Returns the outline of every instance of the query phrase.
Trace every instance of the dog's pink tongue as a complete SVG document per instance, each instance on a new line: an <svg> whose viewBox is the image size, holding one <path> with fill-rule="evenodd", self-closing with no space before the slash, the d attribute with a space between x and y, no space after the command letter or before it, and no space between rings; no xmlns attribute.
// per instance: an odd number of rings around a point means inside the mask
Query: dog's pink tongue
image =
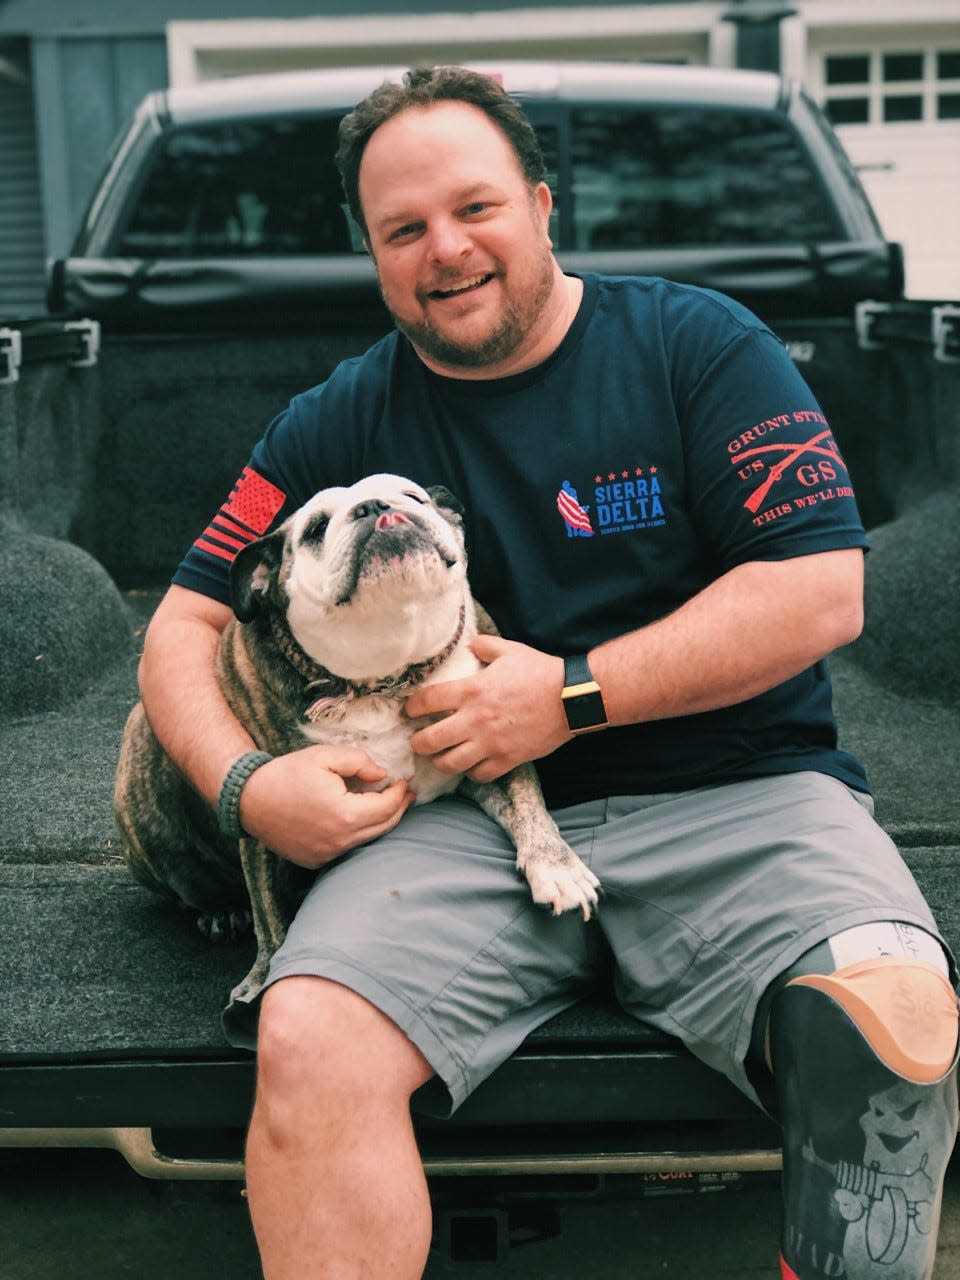
<svg viewBox="0 0 960 1280"><path fill-rule="evenodd" d="M379 516L376 521L375 526L375 530L381 530L397 524L406 524L413 523L404 514L394 511L389 511Z"/></svg>

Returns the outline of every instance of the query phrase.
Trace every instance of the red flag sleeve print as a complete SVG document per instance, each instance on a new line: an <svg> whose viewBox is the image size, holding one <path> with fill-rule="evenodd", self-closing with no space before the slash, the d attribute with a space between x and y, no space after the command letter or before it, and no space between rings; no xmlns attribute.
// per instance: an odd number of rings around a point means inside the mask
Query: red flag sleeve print
<svg viewBox="0 0 960 1280"><path fill-rule="evenodd" d="M284 492L248 465L213 519L193 545L199 550L231 563L240 550L266 532L283 506L286 496Z"/></svg>

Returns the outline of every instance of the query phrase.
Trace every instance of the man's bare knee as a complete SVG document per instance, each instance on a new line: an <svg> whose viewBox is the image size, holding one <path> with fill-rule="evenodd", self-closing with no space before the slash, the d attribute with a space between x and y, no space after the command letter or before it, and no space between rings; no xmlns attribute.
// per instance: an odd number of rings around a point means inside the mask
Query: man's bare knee
<svg viewBox="0 0 960 1280"><path fill-rule="evenodd" d="M383 1104L406 1103L412 1093L432 1076L433 1070L410 1040L388 1017L358 994L337 983L321 978L297 976L279 981L268 989L262 1001L258 1042L258 1096L293 1100L306 1091L315 1107L321 1094L331 1107L367 1102Z"/></svg>

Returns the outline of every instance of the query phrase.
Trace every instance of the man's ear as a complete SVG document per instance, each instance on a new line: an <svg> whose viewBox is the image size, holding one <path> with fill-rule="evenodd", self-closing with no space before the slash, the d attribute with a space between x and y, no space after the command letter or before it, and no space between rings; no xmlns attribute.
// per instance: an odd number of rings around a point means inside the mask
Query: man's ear
<svg viewBox="0 0 960 1280"><path fill-rule="evenodd" d="M461 525L465 509L457 497L443 485L426 486L426 491L434 504L452 524Z"/></svg>
<svg viewBox="0 0 960 1280"><path fill-rule="evenodd" d="M250 622L257 615L276 583L285 543L285 531L281 528L251 543L239 552L232 563L229 576L231 603L237 619L242 623Z"/></svg>
<svg viewBox="0 0 960 1280"><path fill-rule="evenodd" d="M550 217L553 209L553 198L549 186L542 181L536 188L533 195L533 201L543 226L549 245L553 249L553 242L549 234Z"/></svg>

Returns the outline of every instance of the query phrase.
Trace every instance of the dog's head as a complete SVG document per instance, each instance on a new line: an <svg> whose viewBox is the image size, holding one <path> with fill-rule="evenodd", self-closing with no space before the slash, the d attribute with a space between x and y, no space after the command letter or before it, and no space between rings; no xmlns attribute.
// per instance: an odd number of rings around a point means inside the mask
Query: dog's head
<svg viewBox="0 0 960 1280"><path fill-rule="evenodd" d="M242 549L232 565L230 584L234 611L241 622L250 622L263 607L279 610L300 646L324 668L351 681L380 677L436 654L448 640L467 594L461 505L442 485L425 489L401 476L380 474L369 477L348 488L331 488L319 492L274 532Z"/></svg>

